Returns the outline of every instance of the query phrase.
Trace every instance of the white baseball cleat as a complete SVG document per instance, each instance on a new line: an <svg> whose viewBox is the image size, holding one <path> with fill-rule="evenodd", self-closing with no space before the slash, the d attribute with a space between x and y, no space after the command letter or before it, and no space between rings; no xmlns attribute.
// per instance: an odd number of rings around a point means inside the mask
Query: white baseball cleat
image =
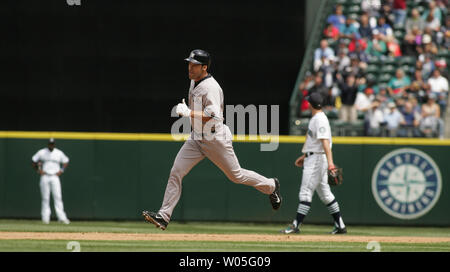
<svg viewBox="0 0 450 272"><path fill-rule="evenodd" d="M66 225L70 224L70 221L67 219L63 220L58 221Z"/></svg>

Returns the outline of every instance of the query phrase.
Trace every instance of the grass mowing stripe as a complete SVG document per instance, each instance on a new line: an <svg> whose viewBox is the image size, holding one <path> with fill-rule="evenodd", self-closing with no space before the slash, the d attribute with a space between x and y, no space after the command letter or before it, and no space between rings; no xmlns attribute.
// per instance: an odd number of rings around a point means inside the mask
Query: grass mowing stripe
<svg viewBox="0 0 450 272"><path fill-rule="evenodd" d="M165 242L143 241L80 241L80 252L101 252L105 251L128 252L142 252L146 251L151 252L199 252L203 251L210 252L230 252L237 251L260 252L328 252L332 251L339 252L371 252L366 247L366 243L351 243L347 242L341 243L319 242L297 243L282 243L278 242L272 243L250 242L181 242L171 241ZM0 243L0 251L18 252L23 251L70 252L67 248L68 241L62 240L7 240L6 243ZM444 245L440 244L428 245L430 244L415 244L412 246L409 244L381 244L381 252L392 252L399 251L403 252L412 251L431 251L433 252L450 250L450 242Z"/></svg>
<svg viewBox="0 0 450 272"><path fill-rule="evenodd" d="M282 229L286 227L286 224L235 223L227 222L191 222L187 223L171 222L168 229L164 232L147 223L140 221L74 221L69 225L64 225L54 222L47 225L42 224L40 220L10 220L0 219L0 231L49 232L100 232L123 233L195 233L218 234L277 234ZM450 228L440 227L402 227L396 226L392 227L380 226L356 226L348 225L349 235L373 236L410 236L433 237L450 237ZM323 235L331 232L332 226L324 225L312 225L306 224L301 227L302 234L309 235Z"/></svg>

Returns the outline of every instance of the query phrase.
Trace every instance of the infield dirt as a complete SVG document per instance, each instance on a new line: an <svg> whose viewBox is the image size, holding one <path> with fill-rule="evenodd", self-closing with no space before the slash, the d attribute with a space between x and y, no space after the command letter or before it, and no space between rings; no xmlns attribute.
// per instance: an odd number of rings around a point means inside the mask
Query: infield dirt
<svg viewBox="0 0 450 272"><path fill-rule="evenodd" d="M86 240L109 241L202 241L218 241L263 242L357 242L366 243L372 241L387 243L435 243L450 242L450 237L429 237L407 236L369 236L335 235L303 235L299 234L293 235L286 235L238 234L178 234L164 233L156 234L110 233L88 232L83 233L71 232L0 232L0 240Z"/></svg>

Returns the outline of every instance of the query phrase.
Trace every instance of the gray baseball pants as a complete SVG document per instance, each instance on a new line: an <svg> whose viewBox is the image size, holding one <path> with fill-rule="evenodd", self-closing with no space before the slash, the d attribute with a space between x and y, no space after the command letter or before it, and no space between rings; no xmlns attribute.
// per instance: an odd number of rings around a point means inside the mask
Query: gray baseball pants
<svg viewBox="0 0 450 272"><path fill-rule="evenodd" d="M212 161L216 166L222 170L229 180L235 183L251 186L265 194L271 194L275 189L275 181L271 178L267 178L255 172L241 168L232 145L232 136L228 127L224 125L223 128L227 138L220 140L192 140L192 134L179 151L175 159L174 164L171 170L162 205L159 211L165 221L169 222L173 211L180 198L182 190L182 180L184 176L188 174L193 167L206 157Z"/></svg>

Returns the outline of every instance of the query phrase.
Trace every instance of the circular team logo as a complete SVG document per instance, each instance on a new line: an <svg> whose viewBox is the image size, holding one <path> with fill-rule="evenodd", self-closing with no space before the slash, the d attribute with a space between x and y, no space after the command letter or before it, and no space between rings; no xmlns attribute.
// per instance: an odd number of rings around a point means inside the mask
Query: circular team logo
<svg viewBox="0 0 450 272"><path fill-rule="evenodd" d="M433 208L439 198L442 186L441 174L439 169L433 159L423 152L415 149L406 148L392 151L383 157L378 163L372 175L372 192L377 203L385 212L394 217L401 219L414 219L424 215Z"/></svg>

